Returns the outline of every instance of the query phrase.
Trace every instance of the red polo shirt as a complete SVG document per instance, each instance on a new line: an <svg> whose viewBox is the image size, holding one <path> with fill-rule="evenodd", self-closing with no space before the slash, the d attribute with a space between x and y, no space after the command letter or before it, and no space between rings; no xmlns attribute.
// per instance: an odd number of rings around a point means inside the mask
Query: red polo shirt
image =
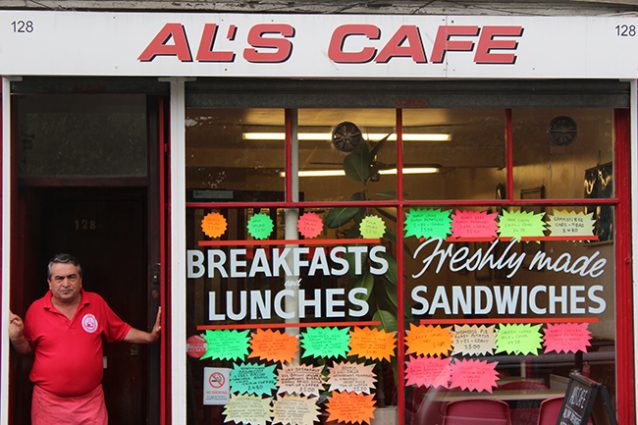
<svg viewBox="0 0 638 425"><path fill-rule="evenodd" d="M51 300L52 296L50 291L43 297L37 300L29 307L25 319L25 337L30 343L35 355L34 362L30 375L31 381L46 390L59 396L78 396L90 392L101 383L103 374L102 336L109 342L122 341L132 327L120 319L110 308L100 295L82 290L81 294L82 298L74 317L70 320L53 306Z"/></svg>

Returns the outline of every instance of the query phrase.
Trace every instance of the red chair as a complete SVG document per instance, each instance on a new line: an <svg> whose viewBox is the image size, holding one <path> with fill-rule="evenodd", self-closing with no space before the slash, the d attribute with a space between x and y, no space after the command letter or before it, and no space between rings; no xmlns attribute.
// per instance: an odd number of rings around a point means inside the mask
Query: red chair
<svg viewBox="0 0 638 425"><path fill-rule="evenodd" d="M458 400L449 402L446 406L445 412L443 420L443 425L512 425L509 405L505 402L500 400L484 399L468 399L464 400Z"/></svg>
<svg viewBox="0 0 638 425"><path fill-rule="evenodd" d="M509 403L511 410L510 412L513 425L537 425L539 408L538 401L521 400ZM527 391L547 390L548 388L545 384L536 380L528 380L522 379L499 384L497 391Z"/></svg>
<svg viewBox="0 0 638 425"><path fill-rule="evenodd" d="M543 383L537 381L529 380L517 380L501 384L497 388L497 390L545 390L549 388Z"/></svg>
<svg viewBox="0 0 638 425"><path fill-rule="evenodd" d="M563 403L564 397L560 396L546 399L541 402L539 410L539 415L537 425L556 425L560 412ZM593 425L591 419L588 421L588 425Z"/></svg>
<svg viewBox="0 0 638 425"><path fill-rule="evenodd" d="M539 415L537 425L556 425L557 421L563 401L564 397L560 396L546 399L542 401L539 410Z"/></svg>

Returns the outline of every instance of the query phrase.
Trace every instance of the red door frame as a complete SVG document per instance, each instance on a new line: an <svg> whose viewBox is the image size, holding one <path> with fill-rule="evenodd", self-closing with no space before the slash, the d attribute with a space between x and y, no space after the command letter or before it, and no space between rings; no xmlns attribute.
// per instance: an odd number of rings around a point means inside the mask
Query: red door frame
<svg viewBox="0 0 638 425"><path fill-rule="evenodd" d="M635 424L635 399L633 333L633 303L632 280L631 235L631 176L630 163L631 159L630 114L629 109L617 109L614 114L615 150L614 167L617 204L616 210L615 249L616 285L616 315L617 389L616 393L617 399L618 423Z"/></svg>
<svg viewBox="0 0 638 425"><path fill-rule="evenodd" d="M170 176L166 174L166 167L168 148L168 126L169 118L164 103L164 98L159 98L158 103L158 138L157 153L159 157L158 165L159 181L159 201L157 206L159 210L160 234L160 304L163 310L161 320L162 332L160 343L160 425L166 425L170 415L170 396L171 392L170 377L170 352L167 348L167 342L170 338L170 324L166 319L171 307L166 307L170 298L170 286L168 285L170 269L170 250L166 247L170 247L170 233L166 219L166 212L168 208L166 191L170 188ZM0 148L4 146L3 119L3 102L0 101ZM0 290L0 314L4 317L3 291ZM6 400L12 397L12 393L4 394L0 392L0 396ZM4 163L4 157L0 149L0 171ZM2 244L0 244L0 266L3 265ZM0 241L4 235L4 228L0 222ZM0 350L10 342L0 340ZM13 204L11 213L13 217L17 215L15 211L17 205ZM4 85L0 84L0 99L2 99ZM0 207L4 200L2 191L0 189ZM0 187L2 187L4 174L0 173ZM0 289L9 283L2 281L0 285ZM14 177L11 184L16 184ZM13 240L11 246L16 245ZM0 83L2 78L0 74Z"/></svg>
<svg viewBox="0 0 638 425"><path fill-rule="evenodd" d="M164 97L158 100L158 143L157 150L159 157L158 165L159 179L159 212L160 236L159 240L160 246L160 305L162 309L161 321L160 358L160 425L165 425L170 422L171 400L171 352L167 348L171 330L170 319L170 263L171 259L170 242L171 235L169 222L167 220L167 213L170 209L170 175L167 171L166 164L170 163L169 152L169 126L170 120Z"/></svg>

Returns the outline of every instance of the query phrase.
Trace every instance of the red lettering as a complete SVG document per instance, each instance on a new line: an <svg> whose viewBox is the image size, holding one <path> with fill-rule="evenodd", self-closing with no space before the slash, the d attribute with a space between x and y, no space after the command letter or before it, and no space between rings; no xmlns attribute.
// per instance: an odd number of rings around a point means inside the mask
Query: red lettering
<svg viewBox="0 0 638 425"><path fill-rule="evenodd" d="M365 36L369 40L378 40L381 34L379 28L373 25L352 24L338 27L333 33L329 46L328 55L331 60L337 63L366 63L372 60L376 54L376 49L373 47L366 47L357 52L344 52L344 46L347 38L351 36Z"/></svg>
<svg viewBox="0 0 638 425"><path fill-rule="evenodd" d="M137 59L143 62L150 62L157 56L176 56L181 62L191 62L192 58L184 27L178 23L167 23L160 31ZM171 38L175 44L167 44Z"/></svg>
<svg viewBox="0 0 638 425"><path fill-rule="evenodd" d="M468 41L451 40L450 38L454 36L477 36L479 33L479 26L440 26L437 33L431 56L431 63L443 63L446 52L457 51L472 51L474 48L474 42Z"/></svg>
<svg viewBox="0 0 638 425"><path fill-rule="evenodd" d="M374 62L383 63L387 63L392 57L411 57L417 63L427 63L427 61L420 33L418 27L410 25L408 26L401 26L384 47L376 58ZM407 40L407 45L403 45Z"/></svg>
<svg viewBox="0 0 638 425"><path fill-rule="evenodd" d="M266 48L275 49L275 52L260 52L256 49L246 48L243 55L248 62L255 63L278 63L285 62L290 56L292 52L292 42L283 38L273 38L263 37L267 34L275 34L284 37L293 37L295 33L295 29L291 25L285 24L259 24L250 29L248 36L248 43L255 48Z"/></svg>
<svg viewBox="0 0 638 425"><path fill-rule="evenodd" d="M234 40L234 39L236 35L237 27L234 25L230 25L228 30L227 37L228 40Z"/></svg>
<svg viewBox="0 0 638 425"><path fill-rule="evenodd" d="M482 29L474 59L474 62L478 64L514 64L517 56L513 53L500 53L502 54L490 53L494 50L515 50L519 43L515 40L495 40L494 37L507 36L521 37L524 29L520 26L487 26Z"/></svg>
<svg viewBox="0 0 638 425"><path fill-rule="evenodd" d="M200 42L196 59L199 62L231 62L234 60L235 54L230 51L213 52L213 48L218 28L217 24L205 24Z"/></svg>

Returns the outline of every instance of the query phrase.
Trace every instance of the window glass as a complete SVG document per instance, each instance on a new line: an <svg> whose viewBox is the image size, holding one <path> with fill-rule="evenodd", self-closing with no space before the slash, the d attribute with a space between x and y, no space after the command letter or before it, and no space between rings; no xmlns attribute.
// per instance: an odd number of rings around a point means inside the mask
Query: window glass
<svg viewBox="0 0 638 425"><path fill-rule="evenodd" d="M298 117L299 127L299 179L300 200L331 200L335 201L384 199L396 198L396 139L395 128L396 114L394 109L300 109Z"/></svg>
<svg viewBox="0 0 638 425"><path fill-rule="evenodd" d="M280 175L284 169L285 158L284 113L283 109L222 109L186 108L186 179L188 199L192 201L232 201L283 200L284 180Z"/></svg>
<svg viewBox="0 0 638 425"><path fill-rule="evenodd" d="M396 174L371 174L394 165L396 110L373 109L303 109L287 115L298 135L299 171L335 169L344 173L334 177L299 177L300 201L329 201L309 208L227 208L217 201L283 201L284 142L280 138L254 152L244 144L246 128L282 133L286 126L283 110L189 110L187 126L188 184L190 200L210 200L209 209L193 205L187 209L187 304L189 345L188 406L189 423L276 422L364 423L374 417L393 425L401 408L406 424L440 424L454 400L490 397L504 401L515 425L535 424L541 400L563 394L570 372L576 370L606 385L615 404L616 375L614 205L596 205L596 199L613 197L611 124L599 110L600 124L610 131L598 133L600 150L586 148L588 159L578 159L573 143L548 149L537 128L524 129L560 112L536 109L533 114L514 111L513 139L515 197L527 200L521 205L454 206L450 200L504 199L507 185L505 170L506 110L403 110L404 167L436 165L437 174L404 174L407 203L396 202ZM195 177L199 166L238 173L212 186ZM592 200L590 205L544 206L541 201L549 196ZM566 173L570 163L583 165L560 189L553 173ZM330 201L387 200L362 206L330 207ZM363 135L353 149L352 140L332 139L337 129ZM449 134L449 142L413 141L425 133ZM400 288L404 300L403 327L398 326ZM438 201L439 205L413 206L409 201ZM582 120L593 111L569 114ZM402 208L402 227L397 227L398 208ZM223 390L216 388L221 381L230 382ZM312 140L311 134L323 134L324 139ZM397 253L402 252L403 263L397 264ZM362 178L351 178L355 170Z"/></svg>
<svg viewBox="0 0 638 425"><path fill-rule="evenodd" d="M90 176L145 177L147 173L147 158L146 105L145 96L139 95L34 95L18 97L19 172L21 177L57 177Z"/></svg>
<svg viewBox="0 0 638 425"><path fill-rule="evenodd" d="M558 199L568 199L588 197L597 197L610 198L614 196L612 191L597 187L598 196L586 193L584 187L584 180L589 178L591 184L591 174L599 172L597 168L604 164L611 175L611 163L613 156L613 109L572 109L513 109L512 114L514 173L514 197L524 199L527 189L544 187L544 197Z"/></svg>
<svg viewBox="0 0 638 425"><path fill-rule="evenodd" d="M576 370L606 385L615 399L615 280L613 243L599 241L591 214L583 207L559 206L545 209L540 207L510 208L411 208L406 211L406 244L413 254L405 257L405 297L408 302L410 320L405 329L406 375L406 423L439 424L453 401L489 397L505 401L515 425L536 424L540 402L544 399L564 394L570 372ZM444 224L453 238L444 239L416 224L428 221ZM518 234L537 235L512 240ZM497 232L497 240L486 235L490 232Z"/></svg>
<svg viewBox="0 0 638 425"><path fill-rule="evenodd" d="M228 422L261 423L273 420L265 406L272 406L274 415L291 416L290 421L320 422L343 421L348 418L348 407L355 403L369 421L379 407L387 407L393 416L396 412L396 292L395 228L396 210L388 209L341 208L300 210L265 208L231 208L211 209L189 208L187 212L188 249L187 270L188 398L188 421L195 424ZM229 380L230 387L221 384Z"/></svg>
<svg viewBox="0 0 638 425"><path fill-rule="evenodd" d="M495 199L497 185L505 183L505 111L500 109L406 109L403 112L403 132L404 190L406 199Z"/></svg>

